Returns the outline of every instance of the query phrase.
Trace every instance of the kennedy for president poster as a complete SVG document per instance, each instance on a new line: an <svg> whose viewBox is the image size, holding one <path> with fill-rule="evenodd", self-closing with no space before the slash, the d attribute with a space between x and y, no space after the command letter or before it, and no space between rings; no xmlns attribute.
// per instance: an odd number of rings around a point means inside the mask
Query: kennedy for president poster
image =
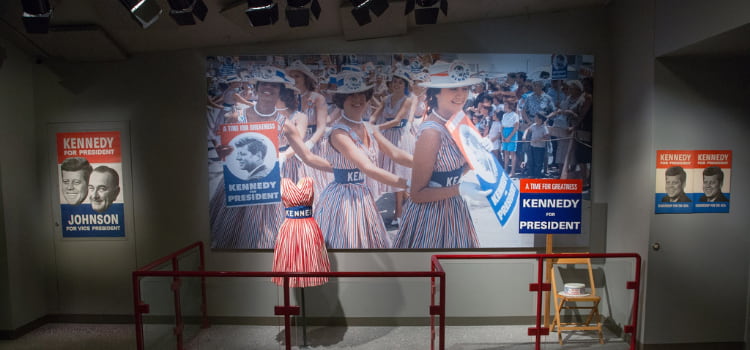
<svg viewBox="0 0 750 350"><path fill-rule="evenodd" d="M122 191L122 169L121 136L119 131L72 132L56 134L58 174L60 192L59 196L63 237L125 237L124 206Z"/></svg>

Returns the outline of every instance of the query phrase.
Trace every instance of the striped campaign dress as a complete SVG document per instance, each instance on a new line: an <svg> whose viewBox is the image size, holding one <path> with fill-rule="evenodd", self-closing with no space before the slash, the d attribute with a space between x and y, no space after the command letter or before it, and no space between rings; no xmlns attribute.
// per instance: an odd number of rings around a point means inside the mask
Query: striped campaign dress
<svg viewBox="0 0 750 350"><path fill-rule="evenodd" d="M365 180L365 176L353 163L331 147L328 158L334 169L334 182L329 183L320 195L317 208L314 215L320 226L329 249L367 248L376 249L389 247L385 226L376 204L370 186L375 182ZM378 152L378 148L370 130L368 132L371 142L368 150L356 133L348 126L341 124L335 124L332 130L341 129L348 133L361 151L365 153L374 165Z"/></svg>
<svg viewBox="0 0 750 350"><path fill-rule="evenodd" d="M225 185L223 176L209 204L210 226L212 243L211 248L242 249L274 249L275 240L284 217L284 208L281 202L277 203L236 207L226 207ZM278 112L275 120L279 123L279 136L281 136L286 117Z"/></svg>
<svg viewBox="0 0 750 350"><path fill-rule="evenodd" d="M408 96L404 96L394 103L392 95L389 95L383 100L384 106L380 115L376 121L377 125L393 120L397 116L398 112L406 100ZM400 147L403 135L408 132L407 123L409 119L402 119L400 124L388 129L381 130L384 137L397 147ZM383 169L389 172L402 175L409 175L409 173L404 173L404 169L397 173L398 164L383 152L378 155L377 165ZM402 191L402 189L395 188L389 185L381 184L380 190L384 193L391 192Z"/></svg>
<svg viewBox="0 0 750 350"><path fill-rule="evenodd" d="M323 171L304 165L303 170L304 175L313 178L314 182L315 192L320 194L328 183L333 182L333 176L331 173ZM304 140L304 141L308 141L316 131L318 127L324 127L317 125L317 115L313 99L310 98L306 101L302 101L301 109L303 113L307 115L308 121L308 125ZM310 151L314 154L326 159L329 146L327 140L327 131L312 147ZM315 204L319 200L319 196L315 198Z"/></svg>
<svg viewBox="0 0 750 350"><path fill-rule="evenodd" d="M422 203L415 203L408 199L405 203L401 222L394 244L394 248L477 248L479 244L471 216L466 203L460 195L438 201ZM441 145L437 155L437 160L433 170L429 187L441 187L454 184L456 180L462 175L466 162L458 147L450 135L445 126L433 121L426 121L421 125L418 135L427 129L439 130L441 137Z"/></svg>
<svg viewBox="0 0 750 350"><path fill-rule="evenodd" d="M330 265L323 237L320 228L312 215L312 207L314 195L313 179L305 177L296 184L288 178L281 179L282 200L286 208L286 218L279 231L274 251L274 259L272 271L277 272L330 272ZM290 287L310 287L322 285L328 281L328 277L295 277L290 279ZM283 277L273 277L272 282L278 285L283 286Z"/></svg>
<svg viewBox="0 0 750 350"><path fill-rule="evenodd" d="M297 183L301 178L305 176L304 168L304 164L297 156L293 156L286 159L283 163L281 170L281 178L290 178L293 183ZM289 149L289 144L286 136L282 136L279 151L283 152ZM295 111L286 121L292 121L296 118L306 118L304 114Z"/></svg>

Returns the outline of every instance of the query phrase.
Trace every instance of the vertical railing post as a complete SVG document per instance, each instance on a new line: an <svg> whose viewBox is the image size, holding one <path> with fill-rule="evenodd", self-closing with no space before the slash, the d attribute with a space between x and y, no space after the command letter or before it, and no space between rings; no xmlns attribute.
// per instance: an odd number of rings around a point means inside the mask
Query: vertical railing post
<svg viewBox="0 0 750 350"><path fill-rule="evenodd" d="M183 333L184 325L182 320L181 309L181 300L180 295L181 279L176 274L173 278L171 287L173 291L174 299L175 319L175 323L174 334L176 338L176 343L177 350L183 350ZM175 272L179 271L179 264L176 256L172 258L172 263L173 271Z"/></svg>
<svg viewBox="0 0 750 350"><path fill-rule="evenodd" d="M440 312L439 333L439 350L445 350L445 329L446 307L446 275L444 271L441 271L440 280L440 306L441 314Z"/></svg>
<svg viewBox="0 0 750 350"><path fill-rule="evenodd" d="M286 349L291 350L291 317L288 312L284 314L285 330L285 335ZM284 306L287 311L290 307L290 296L289 277L285 275L283 279L284 291Z"/></svg>
<svg viewBox="0 0 750 350"><path fill-rule="evenodd" d="M543 287L542 289L544 270L544 264L543 259L537 259L538 271L538 276L537 281L539 289L538 289L536 297L537 301L536 319L535 324L536 328L535 341L535 350L541 350L541 321L542 305Z"/></svg>
<svg viewBox="0 0 750 350"><path fill-rule="evenodd" d="M134 306L134 317L136 337L136 344L138 350L144 350L143 318L142 314L144 310L144 305L141 300L140 287L140 277L137 272L133 272L132 275L133 290Z"/></svg>
<svg viewBox="0 0 750 350"><path fill-rule="evenodd" d="M628 286L634 290L634 296L632 316L632 323L630 327L631 339L630 350L636 350L637 334L637 326L639 303L640 285L641 259L640 254L635 257L635 280L633 283L629 283Z"/></svg>
<svg viewBox="0 0 750 350"><path fill-rule="evenodd" d="M207 313L208 315L207 308L206 279L205 275L201 275L201 305L202 321L201 328L205 329L211 326L208 321ZM201 240L199 243L199 256L200 262L199 271L205 272L205 262L204 245Z"/></svg>

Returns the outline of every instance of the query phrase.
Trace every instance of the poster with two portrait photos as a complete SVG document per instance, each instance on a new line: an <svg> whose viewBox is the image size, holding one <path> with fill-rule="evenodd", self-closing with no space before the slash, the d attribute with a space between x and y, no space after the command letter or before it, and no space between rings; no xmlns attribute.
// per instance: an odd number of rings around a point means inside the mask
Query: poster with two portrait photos
<svg viewBox="0 0 750 350"><path fill-rule="evenodd" d="M656 157L656 168L655 213L659 214L674 213L728 213L730 209L730 187L732 160L732 150L658 150Z"/></svg>
<svg viewBox="0 0 750 350"><path fill-rule="evenodd" d="M56 177L58 186L59 210L59 225L63 238L121 238L126 236L126 218L125 213L123 159L123 137L120 130L86 131L77 131L54 132L55 142Z"/></svg>

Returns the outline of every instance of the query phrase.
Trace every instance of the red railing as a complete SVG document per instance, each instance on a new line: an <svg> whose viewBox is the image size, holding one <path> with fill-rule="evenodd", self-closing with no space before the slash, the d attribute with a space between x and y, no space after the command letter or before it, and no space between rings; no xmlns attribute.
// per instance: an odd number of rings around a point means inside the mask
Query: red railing
<svg viewBox="0 0 750 350"><path fill-rule="evenodd" d="M173 281L171 287L174 295L175 319L175 327L174 331L178 350L183 349L182 331L183 327L179 290L181 286L180 277L201 277L201 298L202 328L208 327L205 277L283 277L284 305L274 307L274 315L284 315L286 349L291 349L291 316L298 315L301 307L290 305L290 296L289 277L409 277L430 278L431 282L430 291L431 295L429 311L430 317L431 349L435 349L435 316L439 316L438 333L438 349L445 350L445 330L446 276L440 261L446 259L537 259L537 283L530 284L529 291L538 293L536 297L536 325L528 330L529 336L535 336L536 349L540 350L541 336L549 334L549 328L541 326L542 308L542 292L551 290L551 284L544 282L544 260L552 258L635 258L635 280L626 283L626 288L634 290L631 324L624 326L624 332L631 334L630 349L634 350L637 342L636 332L638 312L641 256L633 253L616 253L604 254L582 253L550 254L479 254L457 255L432 255L431 260L431 271L393 271L347 272L292 273L270 272L223 271L205 271L204 246L202 242L197 242L153 262L133 272L132 276L137 349L144 350L143 315L149 313L149 305L141 300L140 281L141 277L172 277ZM197 271L179 271L178 257L198 247L200 261ZM171 261L173 271L156 271L152 269ZM436 291L435 278L440 279L439 294L439 302L435 303Z"/></svg>
<svg viewBox="0 0 750 350"><path fill-rule="evenodd" d="M172 285L175 295L175 335L177 339L177 349L181 350L183 346L182 331L183 325L179 299L179 277L201 277L202 303L202 327L208 327L207 311L205 293L205 277L283 277L284 305L274 307L274 315L284 315L286 349L291 349L291 316L299 314L300 306L290 305L290 295L289 278L296 277L413 277L431 278L431 292L434 296L435 278L440 279L441 290L444 290L443 284L445 273L438 271L393 271L294 273L266 272L226 271L205 271L203 242L197 242L176 252L155 261L133 272L134 303L136 334L136 338L138 350L144 350L143 321L143 314L149 313L149 305L141 301L140 284L140 277L173 277ZM177 258L181 255L197 247L199 248L200 256L200 265L198 271L178 271ZM436 305L432 303L429 308L431 319L438 315L442 321L445 316L445 308L441 305ZM171 260L173 264L173 271L153 271L152 269ZM444 340L441 336L439 340L439 349L444 350Z"/></svg>
<svg viewBox="0 0 750 350"><path fill-rule="evenodd" d="M633 253L606 253L602 254L592 253L567 253L563 254L475 254L453 255L433 255L431 259L432 270L438 272L445 272L439 260L448 259L456 260L461 259L467 260L476 259L537 259L537 282L529 284L529 292L537 292L536 299L537 308L535 317L536 321L535 326L528 329L528 336L535 336L535 349L540 350L541 336L549 334L550 329L542 326L542 292L551 290L551 283L544 283L544 259L565 258L635 258L635 280L627 282L625 288L634 290L633 297L631 324L623 327L623 332L631 334L630 349L635 350L637 339L636 335L639 301L641 258L639 254ZM440 306L445 309L445 278L440 285ZM439 340L443 340L445 331L444 317L441 317L439 328ZM434 332L434 325L431 324L431 332ZM434 290L431 298L434 302Z"/></svg>

